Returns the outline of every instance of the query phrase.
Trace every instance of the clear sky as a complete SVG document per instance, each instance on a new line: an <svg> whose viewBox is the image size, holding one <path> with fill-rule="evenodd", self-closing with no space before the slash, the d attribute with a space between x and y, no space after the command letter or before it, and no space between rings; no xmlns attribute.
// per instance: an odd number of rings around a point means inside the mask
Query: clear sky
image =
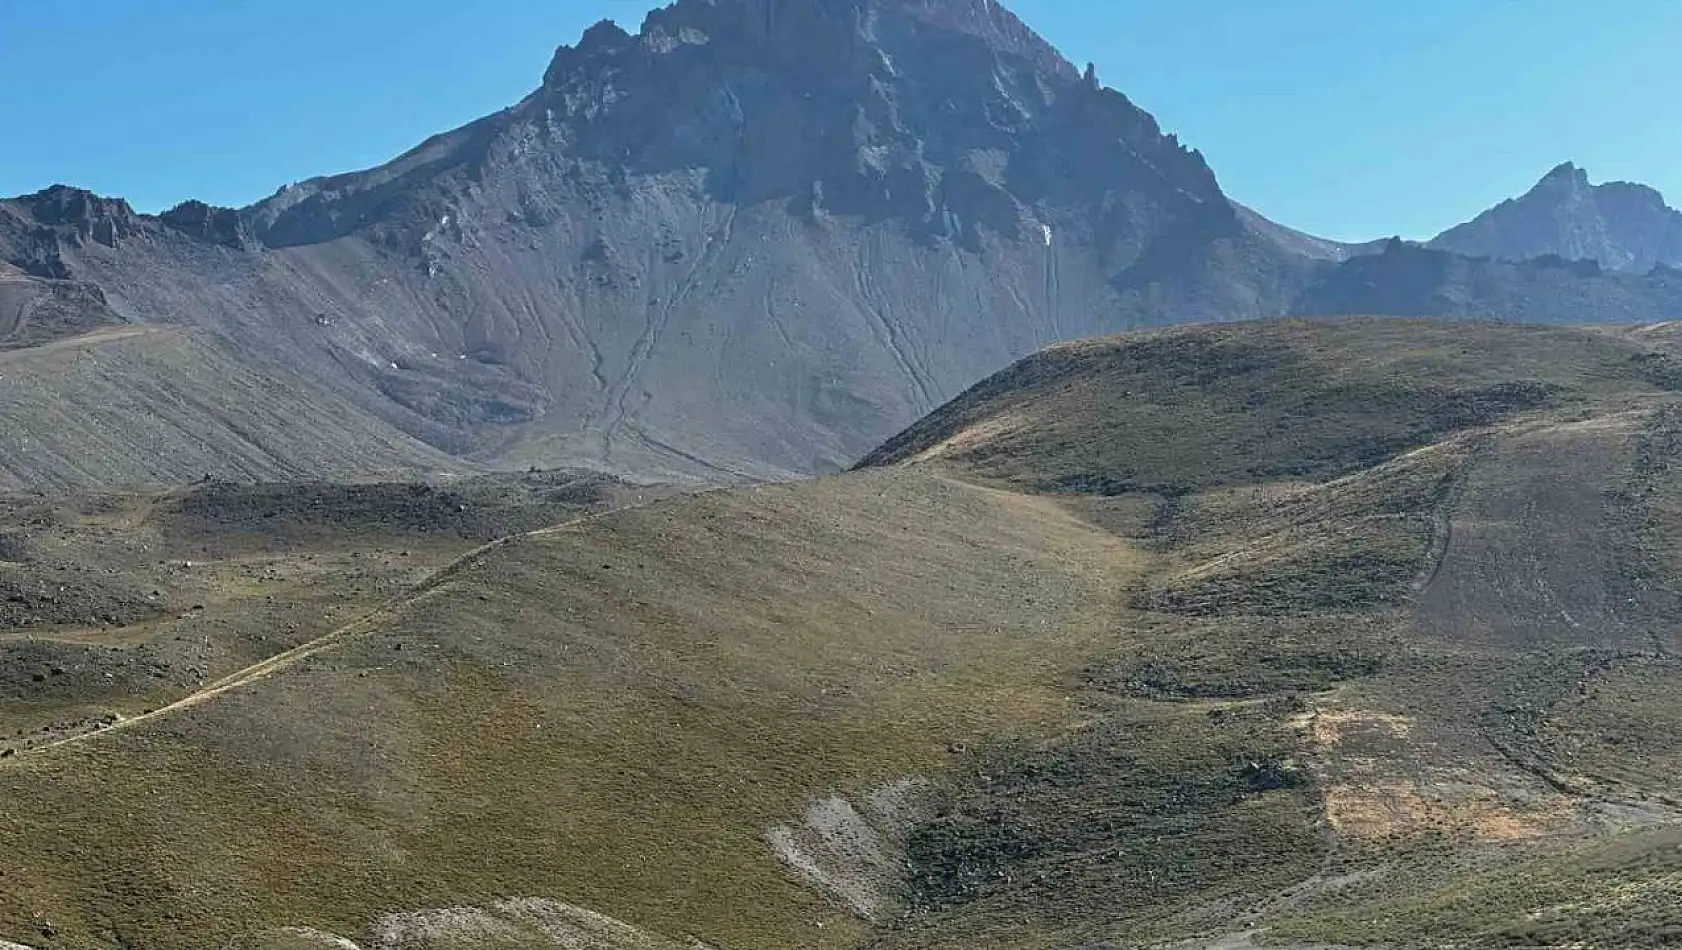
<svg viewBox="0 0 1682 950"><path fill-rule="evenodd" d="M1005 0L1078 64L1096 61L1102 81L1125 92L1206 155L1229 194L1286 224L1330 237L1428 236L1526 188L1561 160L1575 160L1599 180L1619 178L1653 183L1679 204L1682 184L1682 2L1665 0L1103 0ZM17 194L62 181L129 198L141 210L157 211L187 197L244 205L293 180L378 164L431 135L512 103L537 84L554 48L605 16L634 29L652 3L643 0L0 0L0 194Z"/></svg>

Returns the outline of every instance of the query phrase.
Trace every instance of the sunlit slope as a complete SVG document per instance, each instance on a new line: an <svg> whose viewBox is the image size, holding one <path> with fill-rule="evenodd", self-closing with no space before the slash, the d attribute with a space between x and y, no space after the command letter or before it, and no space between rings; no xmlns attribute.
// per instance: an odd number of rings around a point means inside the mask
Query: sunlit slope
<svg viewBox="0 0 1682 950"><path fill-rule="evenodd" d="M449 570L411 603L348 630L321 649L148 722L0 765L12 801L0 849L23 868L0 894L0 920L20 920L40 909L67 932L93 935L122 920L125 939L149 946L211 946L237 932L303 923L356 936L383 914L528 895L558 897L672 936L695 933L719 946L849 945L863 926L778 861L766 832L800 818L814 794L863 794L906 777L938 773L981 737L1053 730L1080 717L1061 681L1072 658L1102 656L1116 638L1121 593L1143 567L1137 551L1046 502L919 474L886 473L785 487L718 493L630 510L504 544Z"/></svg>
<svg viewBox="0 0 1682 950"><path fill-rule="evenodd" d="M405 595L435 571L492 538L659 496L664 491L565 472L475 477L438 485L407 483L204 484L188 489L86 494L0 493L0 757L21 754L172 702L275 654L313 640Z"/></svg>
<svg viewBox="0 0 1682 950"><path fill-rule="evenodd" d="M710 947L1216 947L1665 946L1682 900L1679 673L1682 408L1672 361L1642 333L1350 320L1198 328L1059 347L986 383L888 446L872 468L829 479L668 499L510 537L443 567L386 609L259 660L147 715L0 763L3 936L35 945L34 914L51 918L63 945L314 947L610 947L696 941Z"/></svg>
<svg viewBox="0 0 1682 950"><path fill-rule="evenodd" d="M1359 470L1454 432L1501 421L1525 412L1586 406L1589 401L1648 395L1682 388L1682 365L1638 342L1600 331L1480 322L1346 319L1247 323L1169 330L1054 346L981 383L867 456L865 466L926 459L950 460L977 474L1006 478L1024 486L1111 494L1143 489L1183 490L1226 480L1332 476Z"/></svg>
<svg viewBox="0 0 1682 950"><path fill-rule="evenodd" d="M1236 751L1218 723L1271 714L1290 734L1290 758L1310 779L1262 764L1269 780L1312 787L1321 837L1276 841L1269 854L1239 848L1238 900L1185 903L1184 890L1208 883L1206 866L1186 875L1183 846L1140 868L1140 808L1171 800L1192 771L1144 802L1117 801L1119 782L1045 783L1045 761L1026 776L1031 796L970 783L951 819L961 829L982 818L1031 831L1032 847L992 831L990 883L946 901L910 942L946 947L955 935L1036 946L1051 928L1071 945L1097 935L1221 938L1256 929L1277 941L1398 946L1661 945L1682 899L1682 861L1675 852L1678 783L1662 766L1674 754L1668 709L1682 699L1677 551L1679 415L1668 357L1640 342L1655 334L1346 321L1201 328L1058 347L976 388L897 440L871 461L919 460L922 466L1059 492L1069 507L1155 550L1154 570L1130 601L1162 625L1150 651L1122 650L1088 682L1119 700L1109 741L1134 758L1163 748L1138 726L1172 707L1211 716L1200 736L1168 747L1186 764L1200 743ZM1131 833L1091 835L1093 807L1124 807ZM1157 819L1178 834L1199 809L1167 806ZM1052 756L1060 768L1087 761L1087 736ZM1279 864L1295 865L1293 886L1271 889Z"/></svg>

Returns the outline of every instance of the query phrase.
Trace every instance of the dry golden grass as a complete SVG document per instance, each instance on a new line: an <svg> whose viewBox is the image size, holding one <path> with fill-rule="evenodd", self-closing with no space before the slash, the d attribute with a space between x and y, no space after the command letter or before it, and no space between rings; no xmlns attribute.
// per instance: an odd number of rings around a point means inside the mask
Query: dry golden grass
<svg viewBox="0 0 1682 950"><path fill-rule="evenodd" d="M720 946L846 946L862 929L774 861L763 832L800 815L809 796L943 770L956 743L1058 730L1078 717L1062 682L1070 663L1114 648L1122 593L1145 563L1136 550L1048 502L918 473L876 473L814 483L714 493L622 512L514 542L453 573L438 587L334 649L177 716L13 763L2 774L14 797L32 806L0 829L1 849L30 870L0 897L0 920L43 907L67 930L92 933L115 905L130 915L131 939L149 946L200 946L248 929L306 923L352 934L383 913L514 895L559 897L667 934L694 933ZM80 884L115 876L128 882L115 895Z"/></svg>

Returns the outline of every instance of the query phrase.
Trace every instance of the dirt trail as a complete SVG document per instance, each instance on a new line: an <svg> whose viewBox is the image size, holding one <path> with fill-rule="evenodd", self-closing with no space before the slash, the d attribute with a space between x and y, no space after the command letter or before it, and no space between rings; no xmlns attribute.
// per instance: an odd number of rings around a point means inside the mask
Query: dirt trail
<svg viewBox="0 0 1682 950"><path fill-rule="evenodd" d="M317 638L267 658L224 677L187 696L149 712L21 751L0 766L159 720L202 705L226 693L257 683L370 631L382 620L440 590L452 579L484 560L491 553L521 541L559 535L608 517L645 508L666 499L655 499L599 512L540 529L496 539L466 553L431 574L424 581L352 621ZM1040 517L1065 523L1086 535L1092 528L1052 499L982 485L940 473L932 478L955 488L989 495L1007 504L1030 508ZM688 497L730 490L723 487L694 493ZM1116 552L1130 551L1125 544L1115 539Z"/></svg>
<svg viewBox="0 0 1682 950"><path fill-rule="evenodd" d="M650 506L664 499L651 500L591 514L553 526L494 540L470 551L431 574L426 580L352 621L317 638L272 656L220 679L193 693L150 712L18 752L0 766L152 722L198 707L224 694L259 682L291 668L303 661L369 632L382 620L438 591L453 578L481 561L492 552L519 541L558 534L606 517Z"/></svg>
<svg viewBox="0 0 1682 950"><path fill-rule="evenodd" d="M1638 649L1647 642L1648 622L1669 621L1653 592L1628 591L1623 581L1634 541L1608 509L1606 492L1622 484L1633 464L1638 417L1618 415L1581 422L1499 432L1491 449L1477 455L1454 492L1437 540L1442 549L1416 600L1415 616L1420 631L1456 642L1523 651L1588 647Z"/></svg>
<svg viewBox="0 0 1682 950"><path fill-rule="evenodd" d="M44 355L62 351L83 349L141 337L179 332L179 328L159 326L131 324L104 328L80 335L50 342L37 346L21 348L0 353L0 366L12 365L20 360L37 359Z"/></svg>
<svg viewBox="0 0 1682 950"><path fill-rule="evenodd" d="M0 768L47 752L127 730L196 708L227 693L249 686L292 668L299 663L367 633L382 620L442 589L447 583L501 548L531 539L548 537L571 531L605 518L656 505L665 499L655 499L595 513L536 530L493 540L467 553L432 573L427 579L358 618L319 637L272 656L222 678L189 695L147 713L24 750L0 764ZM1102 537L1119 554L1132 551L1123 541L1094 533L1090 526L1051 499L977 484L947 475L934 475L935 480L963 490L984 493L1008 504L1032 509L1037 516L1066 524L1082 534ZM731 490L723 486L684 496L691 497Z"/></svg>
<svg viewBox="0 0 1682 950"><path fill-rule="evenodd" d="M1437 582L1445 561L1454 544L1454 514L1459 507L1465 493L1466 486L1478 464L1493 450L1495 435L1486 434L1477 438L1471 443L1468 457L1450 474L1447 488L1443 497L1430 512L1431 535L1426 564L1415 584L1415 596L1422 594Z"/></svg>

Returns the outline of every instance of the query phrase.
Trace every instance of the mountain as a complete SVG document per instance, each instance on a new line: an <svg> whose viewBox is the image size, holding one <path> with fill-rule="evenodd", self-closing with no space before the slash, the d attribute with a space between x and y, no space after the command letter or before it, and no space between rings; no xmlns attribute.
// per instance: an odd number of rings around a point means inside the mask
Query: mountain
<svg viewBox="0 0 1682 950"><path fill-rule="evenodd" d="M39 490L188 481L212 473L253 481L313 476L365 477L394 472L471 470L475 468L370 415L339 394L292 368L234 345L214 331L180 325L133 323L117 312L98 285L61 276L34 276L14 263L0 268L0 457L0 486ZM0 225L19 221L0 206ZM38 273L67 274L62 268L37 266Z"/></svg>
<svg viewBox="0 0 1682 950"><path fill-rule="evenodd" d="M1682 318L1682 271L1659 265L1640 275L1606 269L1594 261L1550 255L1521 261L1466 256L1392 239L1378 253L1355 256L1313 278L1292 307L1295 315L1334 316L1349 314L1475 318L1491 317L1550 324L1662 322Z"/></svg>
<svg viewBox="0 0 1682 950"><path fill-rule="evenodd" d="M1516 261L1552 255L1570 260L1594 260L1611 270L1644 273L1657 266L1682 267L1682 213L1666 205L1662 194L1647 186L1623 181L1590 185L1587 171L1567 162L1553 169L1522 197L1505 201L1467 223L1448 230L1431 242L1432 247L1463 254Z"/></svg>
<svg viewBox="0 0 1682 950"><path fill-rule="evenodd" d="M567 463L712 479L835 470L985 374L1047 343L1135 326L1283 313L1313 262L1226 200L1206 163L1124 96L1078 70L992 0L685 0L651 14L636 35L605 21L557 53L537 90L513 107L442 135L377 169L297 183L242 211L189 203L156 217L136 214L126 203L60 187L0 204L0 258L38 276L92 283L127 322L194 326L305 375L366 416L476 467Z"/></svg>
<svg viewBox="0 0 1682 950"><path fill-rule="evenodd" d="M244 210L187 202L158 216L138 214L124 201L61 186L0 203L0 319L11 318L15 365L32 362L28 348L83 335L120 359L121 372L66 395L48 376L15 374L0 426L44 439L51 449L0 474L0 484L97 487L203 475L289 478L397 471L460 472L580 465L623 475L717 483L838 470L982 377L1041 347L1127 328L1280 315L1378 314L1493 317L1551 322L1654 322L1677 316L1674 272L1585 268L1557 257L1516 264L1385 242L1343 245L1280 226L1225 196L1209 166L1121 93L1074 66L993 0L684 0L650 14L635 35L605 20L557 52L535 91L512 107L431 139L382 167L296 183ZM58 439L66 400L96 407L76 437L101 446L99 466L67 465L75 445ZM326 412L333 440L305 451L285 422ZM1621 186L1599 186L1596 207L1620 208ZM1574 171L1538 191L1579 189ZM207 405L227 424L194 430ZM220 377L245 381L221 394L202 389ZM162 417L172 437L150 439Z"/></svg>
<svg viewBox="0 0 1682 950"><path fill-rule="evenodd" d="M1244 226L1259 237L1294 254L1312 261L1338 263L1356 257L1379 252L1385 244L1383 240L1353 243L1343 242L1317 237L1274 222L1247 206L1233 202L1234 208Z"/></svg>
<svg viewBox="0 0 1682 950"><path fill-rule="evenodd" d="M0 788L0 938L32 946L188 948L882 948L1664 946L1682 899L1680 577L1682 342L1674 327L1637 331L1367 319L1246 323L1135 334L1053 347L979 384L841 476L656 498L619 486L533 476L432 486L233 486L72 500L0 495L8 626L33 617L26 633L0 633Z"/></svg>

